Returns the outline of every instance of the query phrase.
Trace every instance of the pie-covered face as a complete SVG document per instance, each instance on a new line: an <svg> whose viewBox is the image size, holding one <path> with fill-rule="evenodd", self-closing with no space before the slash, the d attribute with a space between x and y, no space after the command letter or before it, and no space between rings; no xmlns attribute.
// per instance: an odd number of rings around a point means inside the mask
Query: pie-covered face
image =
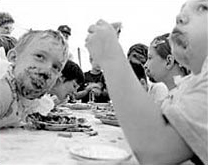
<svg viewBox="0 0 208 165"><path fill-rule="evenodd" d="M183 6L179 14L176 19L176 25L172 32L170 42L172 49L172 54L176 55L176 60L183 65L187 66L189 68L194 72L200 71L199 70L198 66L202 66L205 56L207 56L208 52L208 1L206 0L188 0Z"/></svg>
<svg viewBox="0 0 208 165"><path fill-rule="evenodd" d="M51 37L45 37L35 36L25 48L25 49L20 52L14 50L9 53L15 54L16 59L14 63L14 74L17 82L18 88L19 93L23 96L29 99L39 98L49 90L54 84L59 76L63 66L64 66L66 59L63 52L64 51L63 46L58 41Z"/></svg>

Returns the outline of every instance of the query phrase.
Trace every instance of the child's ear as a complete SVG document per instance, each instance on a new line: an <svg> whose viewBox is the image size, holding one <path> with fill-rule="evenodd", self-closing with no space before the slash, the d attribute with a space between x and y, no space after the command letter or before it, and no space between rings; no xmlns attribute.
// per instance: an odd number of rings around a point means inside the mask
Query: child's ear
<svg viewBox="0 0 208 165"><path fill-rule="evenodd" d="M16 62L17 56L17 52L13 49L9 50L9 52L7 54L7 58L9 62L14 63Z"/></svg>
<svg viewBox="0 0 208 165"><path fill-rule="evenodd" d="M174 65L174 63L175 59L173 55L168 55L166 59L167 63L166 62L166 67L167 69L171 69Z"/></svg>

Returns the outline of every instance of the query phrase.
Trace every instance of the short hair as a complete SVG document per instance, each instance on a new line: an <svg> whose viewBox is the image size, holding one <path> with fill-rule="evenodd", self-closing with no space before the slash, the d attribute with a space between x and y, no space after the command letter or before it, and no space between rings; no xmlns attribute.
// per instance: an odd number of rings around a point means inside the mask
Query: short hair
<svg viewBox="0 0 208 165"><path fill-rule="evenodd" d="M157 53L162 59L166 59L168 55L172 55L171 47L169 41L169 39L170 33L168 33L155 37L151 43L151 46L153 46ZM184 75L184 76L190 74L190 70L188 70L183 66L181 66L175 59L175 63L178 64L181 71Z"/></svg>
<svg viewBox="0 0 208 165"><path fill-rule="evenodd" d="M13 18L9 13L5 12L0 12L0 26L5 25L3 24L14 23L15 22Z"/></svg>
<svg viewBox="0 0 208 165"><path fill-rule="evenodd" d="M17 39L11 36L5 35L0 35L0 47L4 47L5 53L7 56L8 51L13 48L14 48L17 42Z"/></svg>
<svg viewBox="0 0 208 165"><path fill-rule="evenodd" d="M37 36L41 36L39 37L43 39L45 38L47 38L49 37L54 39L58 41L63 47L63 54L65 58L68 58L68 45L64 38L63 37L61 33L62 32L52 30L48 29L50 30L29 30L28 32L21 36L21 37L18 41L15 47L13 48L18 52L22 52L27 45Z"/></svg>
<svg viewBox="0 0 208 165"><path fill-rule="evenodd" d="M145 64L147 60L148 48L146 45L139 43L137 44L135 44L129 48L127 55L128 59L129 57L133 51L134 51L143 56L145 60L146 61L140 61L139 57L138 60L144 65Z"/></svg>
<svg viewBox="0 0 208 165"><path fill-rule="evenodd" d="M65 33L69 35L70 37L71 33L71 28L67 25L60 25L57 30L61 32L61 33Z"/></svg>
<svg viewBox="0 0 208 165"><path fill-rule="evenodd" d="M67 61L62 71L62 77L63 77L65 82L68 81L74 80L74 79L76 80L78 84L82 84L84 81L84 74L80 67L79 66L79 65L74 62L70 60L67 60Z"/></svg>

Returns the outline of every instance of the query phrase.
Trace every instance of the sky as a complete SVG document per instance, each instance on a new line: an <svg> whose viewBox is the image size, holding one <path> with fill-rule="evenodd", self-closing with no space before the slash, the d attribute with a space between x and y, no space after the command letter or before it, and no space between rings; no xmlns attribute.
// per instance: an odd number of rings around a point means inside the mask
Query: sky
<svg viewBox="0 0 208 165"><path fill-rule="evenodd" d="M17 38L27 31L29 29L57 29L59 25L67 24L72 30L72 34L69 39L69 43L70 51L73 55L73 61L78 62L78 46L81 51L81 62L83 71L88 71L91 67L89 60L89 55L87 50L84 45L88 27L93 24L98 20L102 18L103 19L110 23L117 22L122 22L122 27L119 41L123 48L124 53L126 54L128 50L133 44L140 43L146 44L148 46L154 37L166 33L171 32L175 24L175 20L176 16L179 12L182 5L185 1L183 0L20 0L16 1L12 0L0 0L0 11L9 12L15 20L15 28L12 34Z"/></svg>

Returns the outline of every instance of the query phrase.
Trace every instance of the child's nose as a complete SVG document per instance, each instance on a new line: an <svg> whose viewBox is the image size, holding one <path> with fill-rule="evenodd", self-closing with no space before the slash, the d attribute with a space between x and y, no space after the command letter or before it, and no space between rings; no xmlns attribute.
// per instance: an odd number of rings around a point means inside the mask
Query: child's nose
<svg viewBox="0 0 208 165"><path fill-rule="evenodd" d="M184 14L179 14L176 19L176 23L180 25L180 24L183 25L187 24L188 22L188 16Z"/></svg>
<svg viewBox="0 0 208 165"><path fill-rule="evenodd" d="M147 61L144 65L144 69L147 70L148 69L147 65Z"/></svg>

